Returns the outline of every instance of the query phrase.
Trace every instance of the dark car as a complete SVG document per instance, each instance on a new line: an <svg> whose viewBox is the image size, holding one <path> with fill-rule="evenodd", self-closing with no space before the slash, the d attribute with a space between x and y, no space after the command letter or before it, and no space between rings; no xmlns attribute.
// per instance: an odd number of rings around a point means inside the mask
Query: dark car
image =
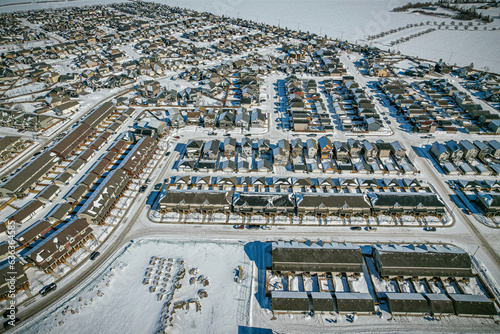
<svg viewBox="0 0 500 334"><path fill-rule="evenodd" d="M168 156L172 153L170 152L168 152L164 155L167 156Z"/></svg>
<svg viewBox="0 0 500 334"><path fill-rule="evenodd" d="M139 188L139 193L143 193L147 188L148 187L144 185Z"/></svg>
<svg viewBox="0 0 500 334"><path fill-rule="evenodd" d="M96 251L92 253L89 258L91 260L95 260L93 259L97 258L100 254L101 253Z"/></svg>
<svg viewBox="0 0 500 334"><path fill-rule="evenodd" d="M253 230L257 230L260 229L260 225L247 225L247 229Z"/></svg>
<svg viewBox="0 0 500 334"><path fill-rule="evenodd" d="M40 290L39 292L41 296L44 296L50 292L56 290L57 286L55 283L51 283Z"/></svg>
<svg viewBox="0 0 500 334"><path fill-rule="evenodd" d="M426 231L430 231L435 232L436 231L436 227L425 227L424 230Z"/></svg>
<svg viewBox="0 0 500 334"><path fill-rule="evenodd" d="M154 190L160 190L162 185L163 184L159 183L154 186Z"/></svg>
<svg viewBox="0 0 500 334"><path fill-rule="evenodd" d="M15 320L9 320L4 322L3 326L6 330L11 328L15 326L21 322L22 321L18 318L13 319Z"/></svg>
<svg viewBox="0 0 500 334"><path fill-rule="evenodd" d="M361 230L363 229L359 226L354 226L350 228L352 229L350 230L357 230L355 231L360 230Z"/></svg>

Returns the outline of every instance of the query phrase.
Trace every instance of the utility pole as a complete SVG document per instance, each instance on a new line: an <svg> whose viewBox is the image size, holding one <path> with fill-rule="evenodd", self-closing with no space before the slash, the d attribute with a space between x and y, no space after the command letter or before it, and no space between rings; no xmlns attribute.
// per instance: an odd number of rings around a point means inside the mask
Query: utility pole
<svg viewBox="0 0 500 334"><path fill-rule="evenodd" d="M478 250L479 250L480 246L479 244L477 247L477 248L473 254L472 257L474 257Z"/></svg>
<svg viewBox="0 0 500 334"><path fill-rule="evenodd" d="M449 64L451 62L451 58L452 58L453 53L452 51L449 59Z"/></svg>

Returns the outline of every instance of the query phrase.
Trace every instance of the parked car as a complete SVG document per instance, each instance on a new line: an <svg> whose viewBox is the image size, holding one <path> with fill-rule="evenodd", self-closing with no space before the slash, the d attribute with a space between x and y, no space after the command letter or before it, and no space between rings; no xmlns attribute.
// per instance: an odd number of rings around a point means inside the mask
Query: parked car
<svg viewBox="0 0 500 334"><path fill-rule="evenodd" d="M147 188L148 187L144 185L139 188L139 193L143 193Z"/></svg>
<svg viewBox="0 0 500 334"><path fill-rule="evenodd" d="M424 230L426 231L430 231L435 232L436 231L436 227L425 227Z"/></svg>
<svg viewBox="0 0 500 334"><path fill-rule="evenodd" d="M350 228L352 229L350 230L357 230L355 231L361 230L363 229L359 226L354 226Z"/></svg>
<svg viewBox="0 0 500 334"><path fill-rule="evenodd" d="M43 296L44 296L49 293L56 290L57 289L57 285L54 283L52 283L42 288L39 292L40 295Z"/></svg>
<svg viewBox="0 0 500 334"><path fill-rule="evenodd" d="M154 188L156 190L160 190L162 185L163 184L159 183L155 185Z"/></svg>
<svg viewBox="0 0 500 334"><path fill-rule="evenodd" d="M375 231L378 229L376 227L368 226L365 228L367 231Z"/></svg>
<svg viewBox="0 0 500 334"><path fill-rule="evenodd" d="M172 153L170 151L166 153L165 156L168 156Z"/></svg>
<svg viewBox="0 0 500 334"><path fill-rule="evenodd" d="M97 258L100 254L101 253L96 251L92 253L89 258L91 260L95 260L93 259Z"/></svg>
<svg viewBox="0 0 500 334"><path fill-rule="evenodd" d="M247 229L252 230L256 230L260 229L260 225L247 225Z"/></svg>
<svg viewBox="0 0 500 334"><path fill-rule="evenodd" d="M265 225L261 226L262 229L267 230L271 230L272 228L272 227L268 225Z"/></svg>
<svg viewBox="0 0 500 334"><path fill-rule="evenodd" d="M180 139L180 136L175 136L174 138L176 139Z"/></svg>
<svg viewBox="0 0 500 334"><path fill-rule="evenodd" d="M472 213L472 211L470 209L466 208L465 210L468 215L471 215Z"/></svg>
<svg viewBox="0 0 500 334"><path fill-rule="evenodd" d="M244 229L244 225L234 225L233 228L236 229Z"/></svg>

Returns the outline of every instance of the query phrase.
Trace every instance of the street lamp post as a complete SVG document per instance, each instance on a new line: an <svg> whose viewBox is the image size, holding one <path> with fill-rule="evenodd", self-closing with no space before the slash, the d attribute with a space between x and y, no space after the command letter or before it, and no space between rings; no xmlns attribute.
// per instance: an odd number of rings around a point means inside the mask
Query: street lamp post
<svg viewBox="0 0 500 334"><path fill-rule="evenodd" d="M477 247L477 248L473 254L472 257L474 257L478 250L479 250L480 246L479 244Z"/></svg>

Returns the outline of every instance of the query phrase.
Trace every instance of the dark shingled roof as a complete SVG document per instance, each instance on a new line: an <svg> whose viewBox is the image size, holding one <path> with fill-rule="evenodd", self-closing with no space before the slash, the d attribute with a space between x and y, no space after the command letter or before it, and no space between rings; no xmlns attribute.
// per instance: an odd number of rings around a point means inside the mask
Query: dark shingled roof
<svg viewBox="0 0 500 334"><path fill-rule="evenodd" d="M449 277L453 276L462 277L472 277L471 260L468 254L462 249L450 246L424 245L416 246L374 245L374 256L381 276L416 276Z"/></svg>
<svg viewBox="0 0 500 334"><path fill-rule="evenodd" d="M128 172L132 177L136 177L142 169L142 165L147 162L151 154L155 151L157 144L156 140L155 140L150 137L143 137L137 142L120 164L118 168L121 168Z"/></svg>
<svg viewBox="0 0 500 334"><path fill-rule="evenodd" d="M17 223L21 224L25 222L25 220L32 216L34 212L38 210L44 206L44 204L38 200L32 200L16 211L10 216L9 215L8 220L12 220L16 222Z"/></svg>
<svg viewBox="0 0 500 334"><path fill-rule="evenodd" d="M304 271L317 272L329 271L327 272L363 272L362 266L363 262L361 249L357 246L348 243L344 244L334 243L317 243L310 245L296 242L286 243L281 241L272 245L272 257L273 261L272 270Z"/></svg>
<svg viewBox="0 0 500 334"><path fill-rule="evenodd" d="M314 207L314 208L323 206L330 208L370 208L370 204L366 200L364 194L338 193L300 193L296 194L297 206L300 207Z"/></svg>
<svg viewBox="0 0 500 334"><path fill-rule="evenodd" d="M309 301L308 296L306 292L290 291L271 291L271 299L272 307L273 311L309 311Z"/></svg>
<svg viewBox="0 0 500 334"><path fill-rule="evenodd" d="M367 313L374 311L374 304L372 296L368 293L359 293L339 292L335 292L335 296L337 308L338 313L350 313L354 312Z"/></svg>
<svg viewBox="0 0 500 334"><path fill-rule="evenodd" d="M230 205L231 201L232 192L224 191L189 191L167 190L164 197L160 199L160 204L185 204L200 205L204 204L209 205Z"/></svg>
<svg viewBox="0 0 500 334"><path fill-rule="evenodd" d="M251 207L265 207L269 206L276 207L283 207L294 208L295 206L293 198L290 193L262 193L235 193L233 201L233 205L236 207L245 206L247 205Z"/></svg>
<svg viewBox="0 0 500 334"><path fill-rule="evenodd" d="M86 123L82 123L76 128L56 144L51 150L52 152L56 153L65 159L67 157L81 144L92 134L94 130Z"/></svg>
<svg viewBox="0 0 500 334"><path fill-rule="evenodd" d="M454 314L454 309L452 301L444 294L426 293L422 295L427 299L431 312L433 315L445 315Z"/></svg>
<svg viewBox="0 0 500 334"><path fill-rule="evenodd" d="M449 296L452 301L457 315L477 315L486 316L497 315L497 312L493 301L492 301L483 295L471 295L453 294L449 294Z"/></svg>
<svg viewBox="0 0 500 334"><path fill-rule="evenodd" d="M109 173L99 186L95 190L78 212L78 217L87 219L87 222L100 223L108 211L114 204L127 185L130 179L128 174L123 169L115 169Z"/></svg>
<svg viewBox="0 0 500 334"><path fill-rule="evenodd" d="M30 243L38 237L48 232L52 229L52 226L48 221L44 220L30 226L15 236L15 238L20 244L25 245Z"/></svg>
<svg viewBox="0 0 500 334"><path fill-rule="evenodd" d="M83 120L83 123L88 124L91 128L96 129L103 120L104 120L113 113L116 109L116 107L110 102L106 102L102 105Z"/></svg>
<svg viewBox="0 0 500 334"><path fill-rule="evenodd" d="M10 267L10 262L6 261L0 264L0 296L9 293L9 285L5 279L9 278L13 276L10 272L15 272L16 274L15 284L16 288L24 284L29 284L28 279L26 275L22 264L16 258L13 271Z"/></svg>
<svg viewBox="0 0 500 334"><path fill-rule="evenodd" d="M6 194L13 193L15 194L24 192L27 189L33 186L35 182L56 165L59 160L55 153L50 152L46 152L41 154L2 186L2 192Z"/></svg>
<svg viewBox="0 0 500 334"><path fill-rule="evenodd" d="M84 219L77 219L67 223L58 225L58 230L53 230L43 238L34 243L23 255L26 259L30 259L34 263L41 269L45 270L50 266L54 264L62 258L66 258L75 246L84 238L90 234L92 230L88 224Z"/></svg>
<svg viewBox="0 0 500 334"><path fill-rule="evenodd" d="M312 292L310 293L312 301L313 311L318 312L332 312L334 311L334 307L333 298L330 292Z"/></svg>
<svg viewBox="0 0 500 334"><path fill-rule="evenodd" d="M37 195L37 199L46 200L48 200L58 192L60 188L56 185L52 184L45 188Z"/></svg>
<svg viewBox="0 0 500 334"><path fill-rule="evenodd" d="M437 207L444 208L445 206L439 199L438 195L431 193L382 193L378 192L373 198L372 203L374 207L393 207L397 205L404 207L410 207L414 208L419 206L428 207Z"/></svg>
<svg viewBox="0 0 500 334"><path fill-rule="evenodd" d="M387 292L386 294L390 310L392 314L397 313L405 313L424 314L429 312L429 309L427 301L420 293L391 293Z"/></svg>

